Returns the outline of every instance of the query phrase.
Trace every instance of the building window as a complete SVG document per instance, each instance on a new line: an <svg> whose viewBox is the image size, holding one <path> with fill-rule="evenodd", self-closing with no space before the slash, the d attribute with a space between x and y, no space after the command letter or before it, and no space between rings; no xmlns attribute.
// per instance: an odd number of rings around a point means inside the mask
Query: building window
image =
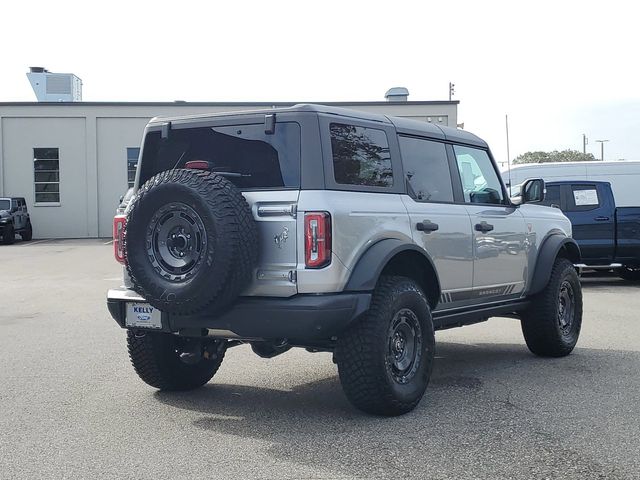
<svg viewBox="0 0 640 480"><path fill-rule="evenodd" d="M127 175L128 187L132 188L134 184L138 160L140 149L139 147L127 147Z"/></svg>
<svg viewBox="0 0 640 480"><path fill-rule="evenodd" d="M392 165L389 147L385 131L381 130L351 125L331 123L330 130L335 182L339 184L371 186L380 187L391 187L393 183Z"/></svg>
<svg viewBox="0 0 640 480"><path fill-rule="evenodd" d="M33 148L34 158L34 176L35 198L35 203L60 203L60 192L59 187L60 183L59 160L59 148Z"/></svg>

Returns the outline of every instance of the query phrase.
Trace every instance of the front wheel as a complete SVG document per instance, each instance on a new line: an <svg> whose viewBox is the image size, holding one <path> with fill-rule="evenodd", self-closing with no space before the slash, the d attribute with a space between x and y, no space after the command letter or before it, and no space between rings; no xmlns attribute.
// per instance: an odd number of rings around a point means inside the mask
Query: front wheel
<svg viewBox="0 0 640 480"><path fill-rule="evenodd" d="M338 339L336 355L340 380L347 397L354 406L368 413L387 416L401 415L414 409L421 400L428 384L432 370L435 348L434 330L429 305L419 286L412 279L396 276L383 276L374 291L370 310Z"/></svg>
<svg viewBox="0 0 640 480"><path fill-rule="evenodd" d="M6 226L2 235L2 243L5 245L10 245L14 243L15 239L15 233L13 225L10 225Z"/></svg>
<svg viewBox="0 0 640 480"><path fill-rule="evenodd" d="M198 338L188 338L166 333L127 330L127 344L131 362L138 376L147 384L161 390L179 391L195 389L205 384L212 378L219 368L224 358L226 342L222 340L202 340Z"/></svg>
<svg viewBox="0 0 640 480"><path fill-rule="evenodd" d="M568 355L574 348L578 340L581 328L582 318L582 291L577 273L572 263L564 258L557 258L554 263L549 281L545 289L534 297L528 310L522 313L521 324L526 343L531 352L539 356L560 357Z"/></svg>

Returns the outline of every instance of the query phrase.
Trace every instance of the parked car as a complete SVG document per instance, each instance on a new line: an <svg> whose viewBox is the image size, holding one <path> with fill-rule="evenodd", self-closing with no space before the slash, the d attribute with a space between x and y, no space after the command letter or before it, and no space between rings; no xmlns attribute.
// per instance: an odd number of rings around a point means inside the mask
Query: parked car
<svg viewBox="0 0 640 480"><path fill-rule="evenodd" d="M502 171L502 176L505 183L510 189L510 196L517 196L522 182L529 178L542 178L547 183L567 180L572 181L605 181L610 183L618 206L635 206L639 204L638 186L640 182L640 161L589 161L587 162L556 162L537 164L525 164L512 166L510 172L506 170Z"/></svg>
<svg viewBox="0 0 640 480"><path fill-rule="evenodd" d="M543 204L559 207L571 221L573 229L573 237L578 243L582 256L582 267L615 268L621 277L630 280L640 280L640 206L630 207L617 207L610 183L606 182L574 180L568 181L550 182L546 184L546 196Z"/></svg>
<svg viewBox="0 0 640 480"><path fill-rule="evenodd" d="M0 199L0 232L3 244L10 244L14 243L16 234L19 234L23 240L27 241L32 240L33 230L25 199L21 197L5 197Z"/></svg>
<svg viewBox="0 0 640 480"><path fill-rule="evenodd" d="M106 303L114 320L127 331L128 352L138 376L149 385L163 390L187 390L206 384L219 368L227 348L249 343L255 353L268 359L293 347L332 352L346 396L357 407L375 415L400 415L413 409L421 399L431 376L435 349L434 330L481 322L495 315L519 318L527 345L535 355L557 357L569 354L577 343L582 319L582 292L574 264L580 262L580 250L571 236L571 224L559 209L542 206L544 181L528 181L519 206L511 203L487 144L471 133L421 122L323 106L301 105L290 108L152 120L146 128L133 193L125 197L114 223L115 258L125 266L124 287L109 290Z"/></svg>

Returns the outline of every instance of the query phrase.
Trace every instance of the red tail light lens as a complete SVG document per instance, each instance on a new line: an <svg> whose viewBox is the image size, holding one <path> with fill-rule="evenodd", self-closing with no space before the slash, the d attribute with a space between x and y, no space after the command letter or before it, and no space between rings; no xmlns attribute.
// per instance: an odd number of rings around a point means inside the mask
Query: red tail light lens
<svg viewBox="0 0 640 480"><path fill-rule="evenodd" d="M115 215L113 223L113 241L115 260L122 264L126 263L125 262L124 253L124 235L126 224L126 215Z"/></svg>
<svg viewBox="0 0 640 480"><path fill-rule="evenodd" d="M326 267L331 261L331 218L329 212L307 212L304 217L305 231L305 264L307 268L312 268L316 269Z"/></svg>

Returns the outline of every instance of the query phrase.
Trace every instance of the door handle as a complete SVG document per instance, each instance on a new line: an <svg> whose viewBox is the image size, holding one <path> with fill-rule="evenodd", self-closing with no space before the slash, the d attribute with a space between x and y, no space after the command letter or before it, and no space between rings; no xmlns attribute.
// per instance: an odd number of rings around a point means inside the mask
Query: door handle
<svg viewBox="0 0 640 480"><path fill-rule="evenodd" d="M494 226L484 221L482 221L482 222L475 225L475 230L484 233L486 233L493 230Z"/></svg>
<svg viewBox="0 0 640 480"><path fill-rule="evenodd" d="M417 230L423 232L427 234L437 230L439 229L439 225L430 221L431 220L425 220L422 222L418 222L416 225Z"/></svg>
<svg viewBox="0 0 640 480"><path fill-rule="evenodd" d="M594 218L595 221L608 221L609 219L609 217L603 216L599 216Z"/></svg>

